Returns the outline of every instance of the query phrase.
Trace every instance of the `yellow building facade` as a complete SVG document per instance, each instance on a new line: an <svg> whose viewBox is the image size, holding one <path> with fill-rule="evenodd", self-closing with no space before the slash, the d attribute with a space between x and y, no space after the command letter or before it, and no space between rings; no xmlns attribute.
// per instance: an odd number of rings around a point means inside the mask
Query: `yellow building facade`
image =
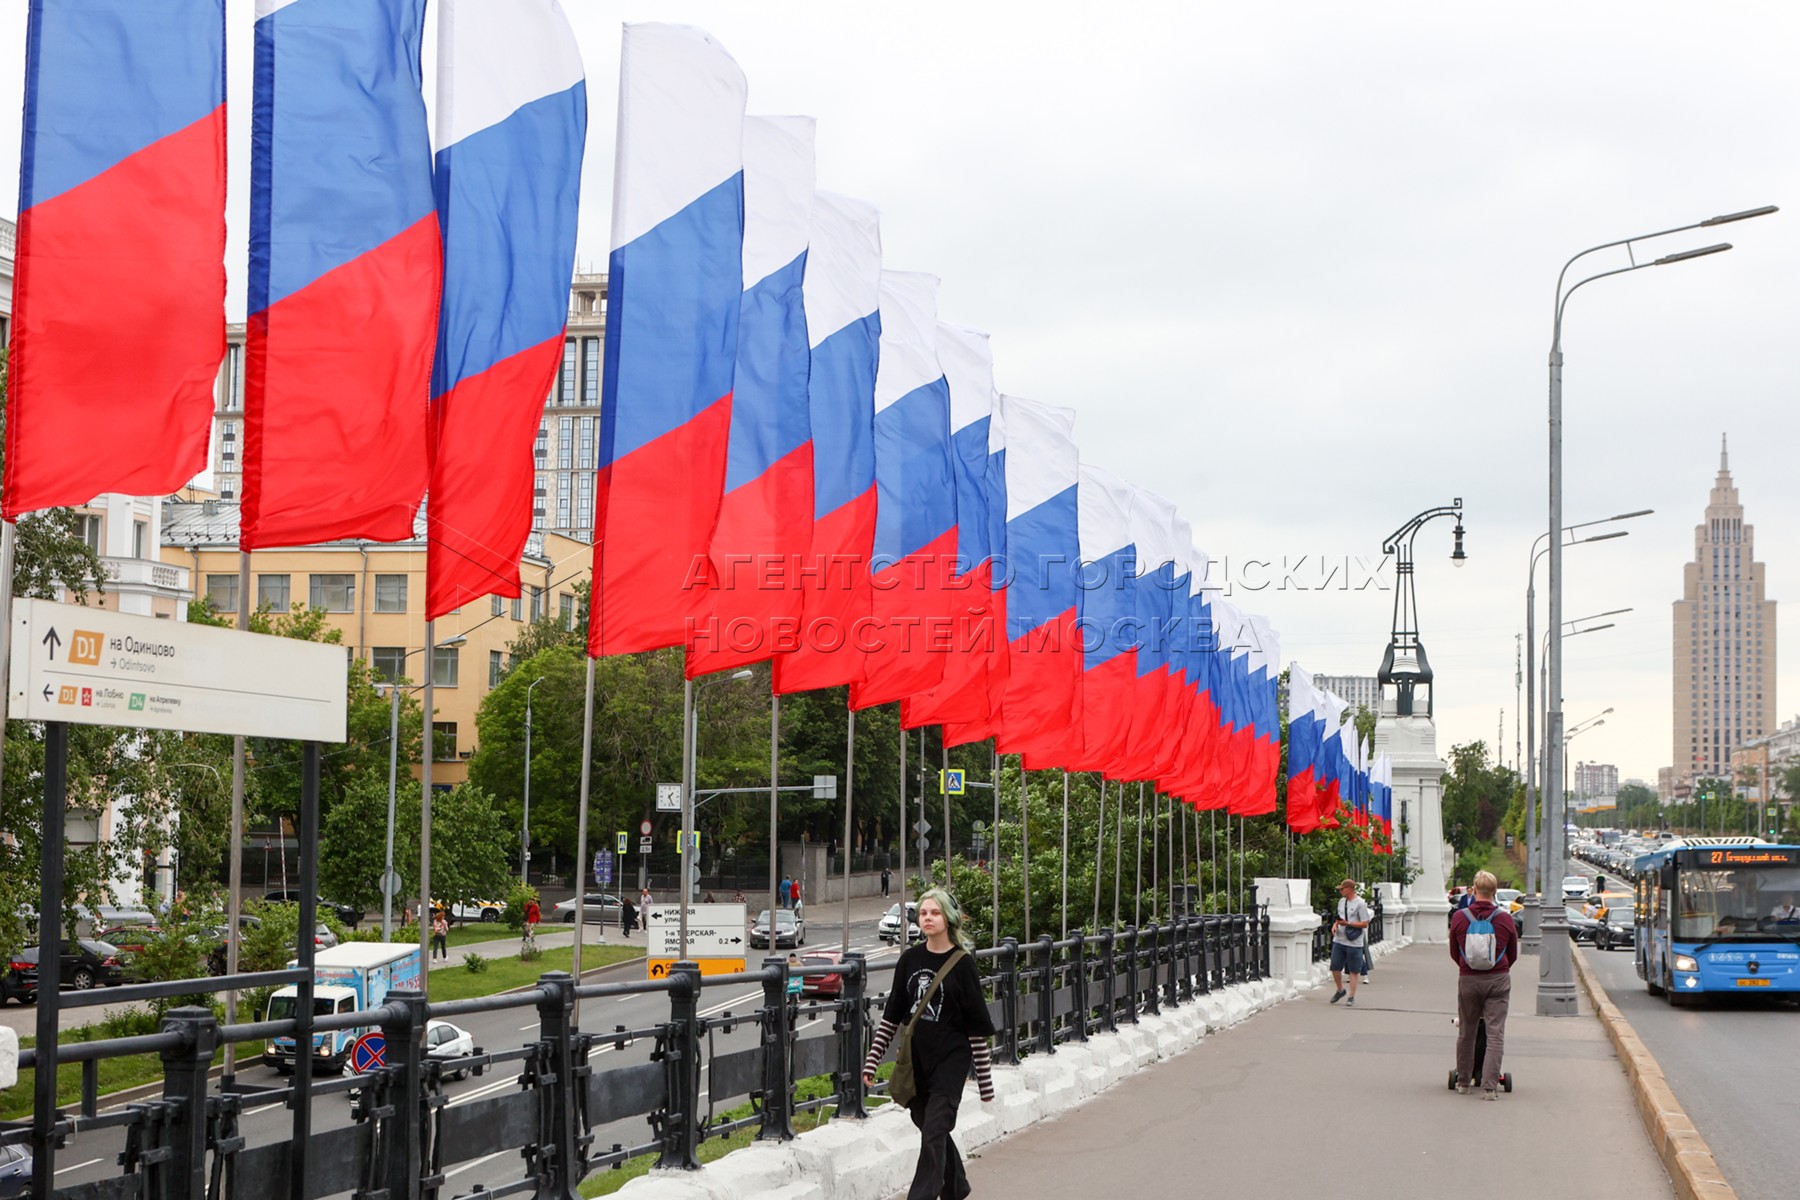
<svg viewBox="0 0 1800 1200"><path fill-rule="evenodd" d="M377 679L405 678L414 687L424 682L426 546L422 511L412 540L393 544L349 540L300 547L254 551L250 557L250 606L286 610L298 602L323 611L352 656L368 661ZM477 746L476 716L482 699L498 684L508 666L507 650L527 624L546 614L573 631L583 619L576 586L590 578L592 546L550 531L532 533L521 561L523 595L516 599L488 597L437 619L433 671L436 745L433 784L455 784L467 778L467 763ZM161 504L162 563L181 570L193 581L194 594L225 616L237 612L239 575L238 504L193 493Z"/></svg>

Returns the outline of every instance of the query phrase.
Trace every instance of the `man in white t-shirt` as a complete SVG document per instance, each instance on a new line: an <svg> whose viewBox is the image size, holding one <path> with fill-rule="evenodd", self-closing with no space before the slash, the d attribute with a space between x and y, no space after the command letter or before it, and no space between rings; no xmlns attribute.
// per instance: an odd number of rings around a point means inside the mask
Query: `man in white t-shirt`
<svg viewBox="0 0 1800 1200"><path fill-rule="evenodd" d="M1335 989L1331 1000L1333 1004L1346 998L1346 975L1348 987L1348 1006L1354 1006L1356 993L1367 951L1368 928L1373 916L1372 910L1358 895L1356 882L1346 878L1339 885L1339 898L1334 919L1330 966Z"/></svg>
<svg viewBox="0 0 1800 1200"><path fill-rule="evenodd" d="M1795 905L1795 898L1791 893L1783 896L1782 901L1771 910L1771 917L1778 922L1800 922L1800 908Z"/></svg>

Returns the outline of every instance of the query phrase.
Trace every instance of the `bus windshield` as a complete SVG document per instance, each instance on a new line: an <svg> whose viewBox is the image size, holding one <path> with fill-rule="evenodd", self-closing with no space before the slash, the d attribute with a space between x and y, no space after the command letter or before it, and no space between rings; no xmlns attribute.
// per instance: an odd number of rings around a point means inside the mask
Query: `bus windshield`
<svg viewBox="0 0 1800 1200"><path fill-rule="evenodd" d="M1768 940L1772 938L1800 938L1800 866L1782 865L1769 867L1687 868L1680 872L1674 937L1683 940Z"/></svg>

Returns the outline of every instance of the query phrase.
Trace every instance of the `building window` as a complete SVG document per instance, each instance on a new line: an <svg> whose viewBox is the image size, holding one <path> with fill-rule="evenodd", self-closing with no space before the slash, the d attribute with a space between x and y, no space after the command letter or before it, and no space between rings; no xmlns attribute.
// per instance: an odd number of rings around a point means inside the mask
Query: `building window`
<svg viewBox="0 0 1800 1200"><path fill-rule="evenodd" d="M208 574L206 597L209 607L216 613L236 613L238 605L238 574Z"/></svg>
<svg viewBox="0 0 1800 1200"><path fill-rule="evenodd" d="M260 574L258 578L257 602L259 607L275 612L286 613L290 610L291 576L286 574Z"/></svg>
<svg viewBox="0 0 1800 1200"><path fill-rule="evenodd" d="M489 689L499 686L504 673L504 659L502 651L494 650L489 652Z"/></svg>
<svg viewBox="0 0 1800 1200"><path fill-rule="evenodd" d="M148 541L148 526L146 521L133 521L133 557L141 559L147 557Z"/></svg>
<svg viewBox="0 0 1800 1200"><path fill-rule="evenodd" d="M521 597L513 597L510 601L510 615L512 620L517 621L523 621L523 601Z"/></svg>
<svg viewBox="0 0 1800 1200"><path fill-rule="evenodd" d="M562 626L567 630L572 631L576 628L575 623L574 596L564 593L559 595L559 614Z"/></svg>
<svg viewBox="0 0 1800 1200"><path fill-rule="evenodd" d="M574 465L573 460L574 417L561 417L558 421L557 456L557 466L561 469L569 469Z"/></svg>
<svg viewBox="0 0 1800 1200"><path fill-rule="evenodd" d="M405 647L374 647L372 651L372 664L374 673L378 679L391 683L397 683L404 674Z"/></svg>
<svg viewBox="0 0 1800 1200"><path fill-rule="evenodd" d="M491 617L500 617L504 615L505 607L505 603L504 598L497 594L490 596Z"/></svg>
<svg viewBox="0 0 1800 1200"><path fill-rule="evenodd" d="M79 533L86 546L96 554L102 554L102 518L96 515L79 515L78 520Z"/></svg>
<svg viewBox="0 0 1800 1200"><path fill-rule="evenodd" d="M329 612L351 612L355 610L355 576L351 574L311 574L309 578L309 607Z"/></svg>
<svg viewBox="0 0 1800 1200"><path fill-rule="evenodd" d="M565 339L559 400L561 404L570 405L576 404L577 392L577 349L575 339Z"/></svg>
<svg viewBox="0 0 1800 1200"><path fill-rule="evenodd" d="M590 417L580 417L578 455L577 465L584 470L598 466L594 440L595 419Z"/></svg>
<svg viewBox="0 0 1800 1200"><path fill-rule="evenodd" d="M582 402L587 405L598 405L600 388L601 344L600 339L591 337L582 338L583 363Z"/></svg>
<svg viewBox="0 0 1800 1200"><path fill-rule="evenodd" d="M534 623L542 619L545 615L544 597L545 593L542 587L531 586L529 590L530 600L530 620Z"/></svg>
<svg viewBox="0 0 1800 1200"><path fill-rule="evenodd" d="M453 722L433 722L434 761L454 760L458 757L457 736L457 724Z"/></svg>
<svg viewBox="0 0 1800 1200"><path fill-rule="evenodd" d="M438 646L433 649L433 669L432 680L435 686L444 687L458 687L459 661L459 648L455 646Z"/></svg>
<svg viewBox="0 0 1800 1200"><path fill-rule="evenodd" d="M407 611L407 593L408 577L403 574L376 574L375 579L375 611L379 613L402 613Z"/></svg>

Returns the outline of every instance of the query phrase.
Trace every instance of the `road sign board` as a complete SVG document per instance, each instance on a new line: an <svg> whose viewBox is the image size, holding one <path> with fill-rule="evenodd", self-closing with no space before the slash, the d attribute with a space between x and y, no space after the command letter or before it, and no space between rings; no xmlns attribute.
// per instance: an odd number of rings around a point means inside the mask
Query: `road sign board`
<svg viewBox="0 0 1800 1200"><path fill-rule="evenodd" d="M639 840L638 852L640 855L649 854L652 848L652 839L648 837L644 837Z"/></svg>
<svg viewBox="0 0 1800 1200"><path fill-rule="evenodd" d="M929 821L922 817L913 824L914 832L921 835L928 834L933 828Z"/></svg>
<svg viewBox="0 0 1800 1200"><path fill-rule="evenodd" d="M921 835L916 841L916 845L922 857L929 849L930 845L930 839Z"/></svg>
<svg viewBox="0 0 1800 1200"><path fill-rule="evenodd" d="M675 904L653 904L646 913L647 952L650 957L692 958L696 959L723 958L743 959L747 953L748 941L746 904L715 904L688 905L688 940L685 956L680 938L681 907Z"/></svg>
<svg viewBox="0 0 1800 1200"><path fill-rule="evenodd" d="M385 1066L385 1036L380 1032L372 1031L361 1036L351 1046L349 1057L349 1064L353 1073L361 1075Z"/></svg>
<svg viewBox="0 0 1800 1200"><path fill-rule="evenodd" d="M8 715L15 720L34 720L338 742L346 741L346 661L342 647L20 597L13 604Z"/></svg>
<svg viewBox="0 0 1800 1200"><path fill-rule="evenodd" d="M652 821L647 818L640 822L639 829L640 835L648 837L653 833L654 826Z"/></svg>
<svg viewBox="0 0 1800 1200"><path fill-rule="evenodd" d="M598 850L595 855L594 872L597 886L605 886L610 884L613 876L615 856L611 850Z"/></svg>
<svg viewBox="0 0 1800 1200"><path fill-rule="evenodd" d="M960 796L965 795L966 772L962 769L942 769L940 773L940 794L952 796Z"/></svg>
<svg viewBox="0 0 1800 1200"><path fill-rule="evenodd" d="M834 775L814 775L813 780L813 795L814 799L828 800L837 798L837 791L838 777Z"/></svg>
<svg viewBox="0 0 1800 1200"><path fill-rule="evenodd" d="M382 876L380 883L381 889L384 895L390 896L399 895L403 885L399 873L390 871Z"/></svg>
<svg viewBox="0 0 1800 1200"><path fill-rule="evenodd" d="M628 839L628 835L626 831L621 830L616 832L616 843L617 853L622 855L627 852Z"/></svg>
<svg viewBox="0 0 1800 1200"><path fill-rule="evenodd" d="M677 833L677 853L685 853L689 850L698 851L700 844L700 831L693 831L685 835Z"/></svg>
<svg viewBox="0 0 1800 1200"><path fill-rule="evenodd" d="M656 811L679 813L682 808L682 785L678 783L658 783L656 787Z"/></svg>
<svg viewBox="0 0 1800 1200"><path fill-rule="evenodd" d="M695 960L703 977L743 972L746 968L746 960L741 957L735 958L700 958ZM651 957L648 961L648 979L655 980L666 978L679 959L674 957Z"/></svg>

